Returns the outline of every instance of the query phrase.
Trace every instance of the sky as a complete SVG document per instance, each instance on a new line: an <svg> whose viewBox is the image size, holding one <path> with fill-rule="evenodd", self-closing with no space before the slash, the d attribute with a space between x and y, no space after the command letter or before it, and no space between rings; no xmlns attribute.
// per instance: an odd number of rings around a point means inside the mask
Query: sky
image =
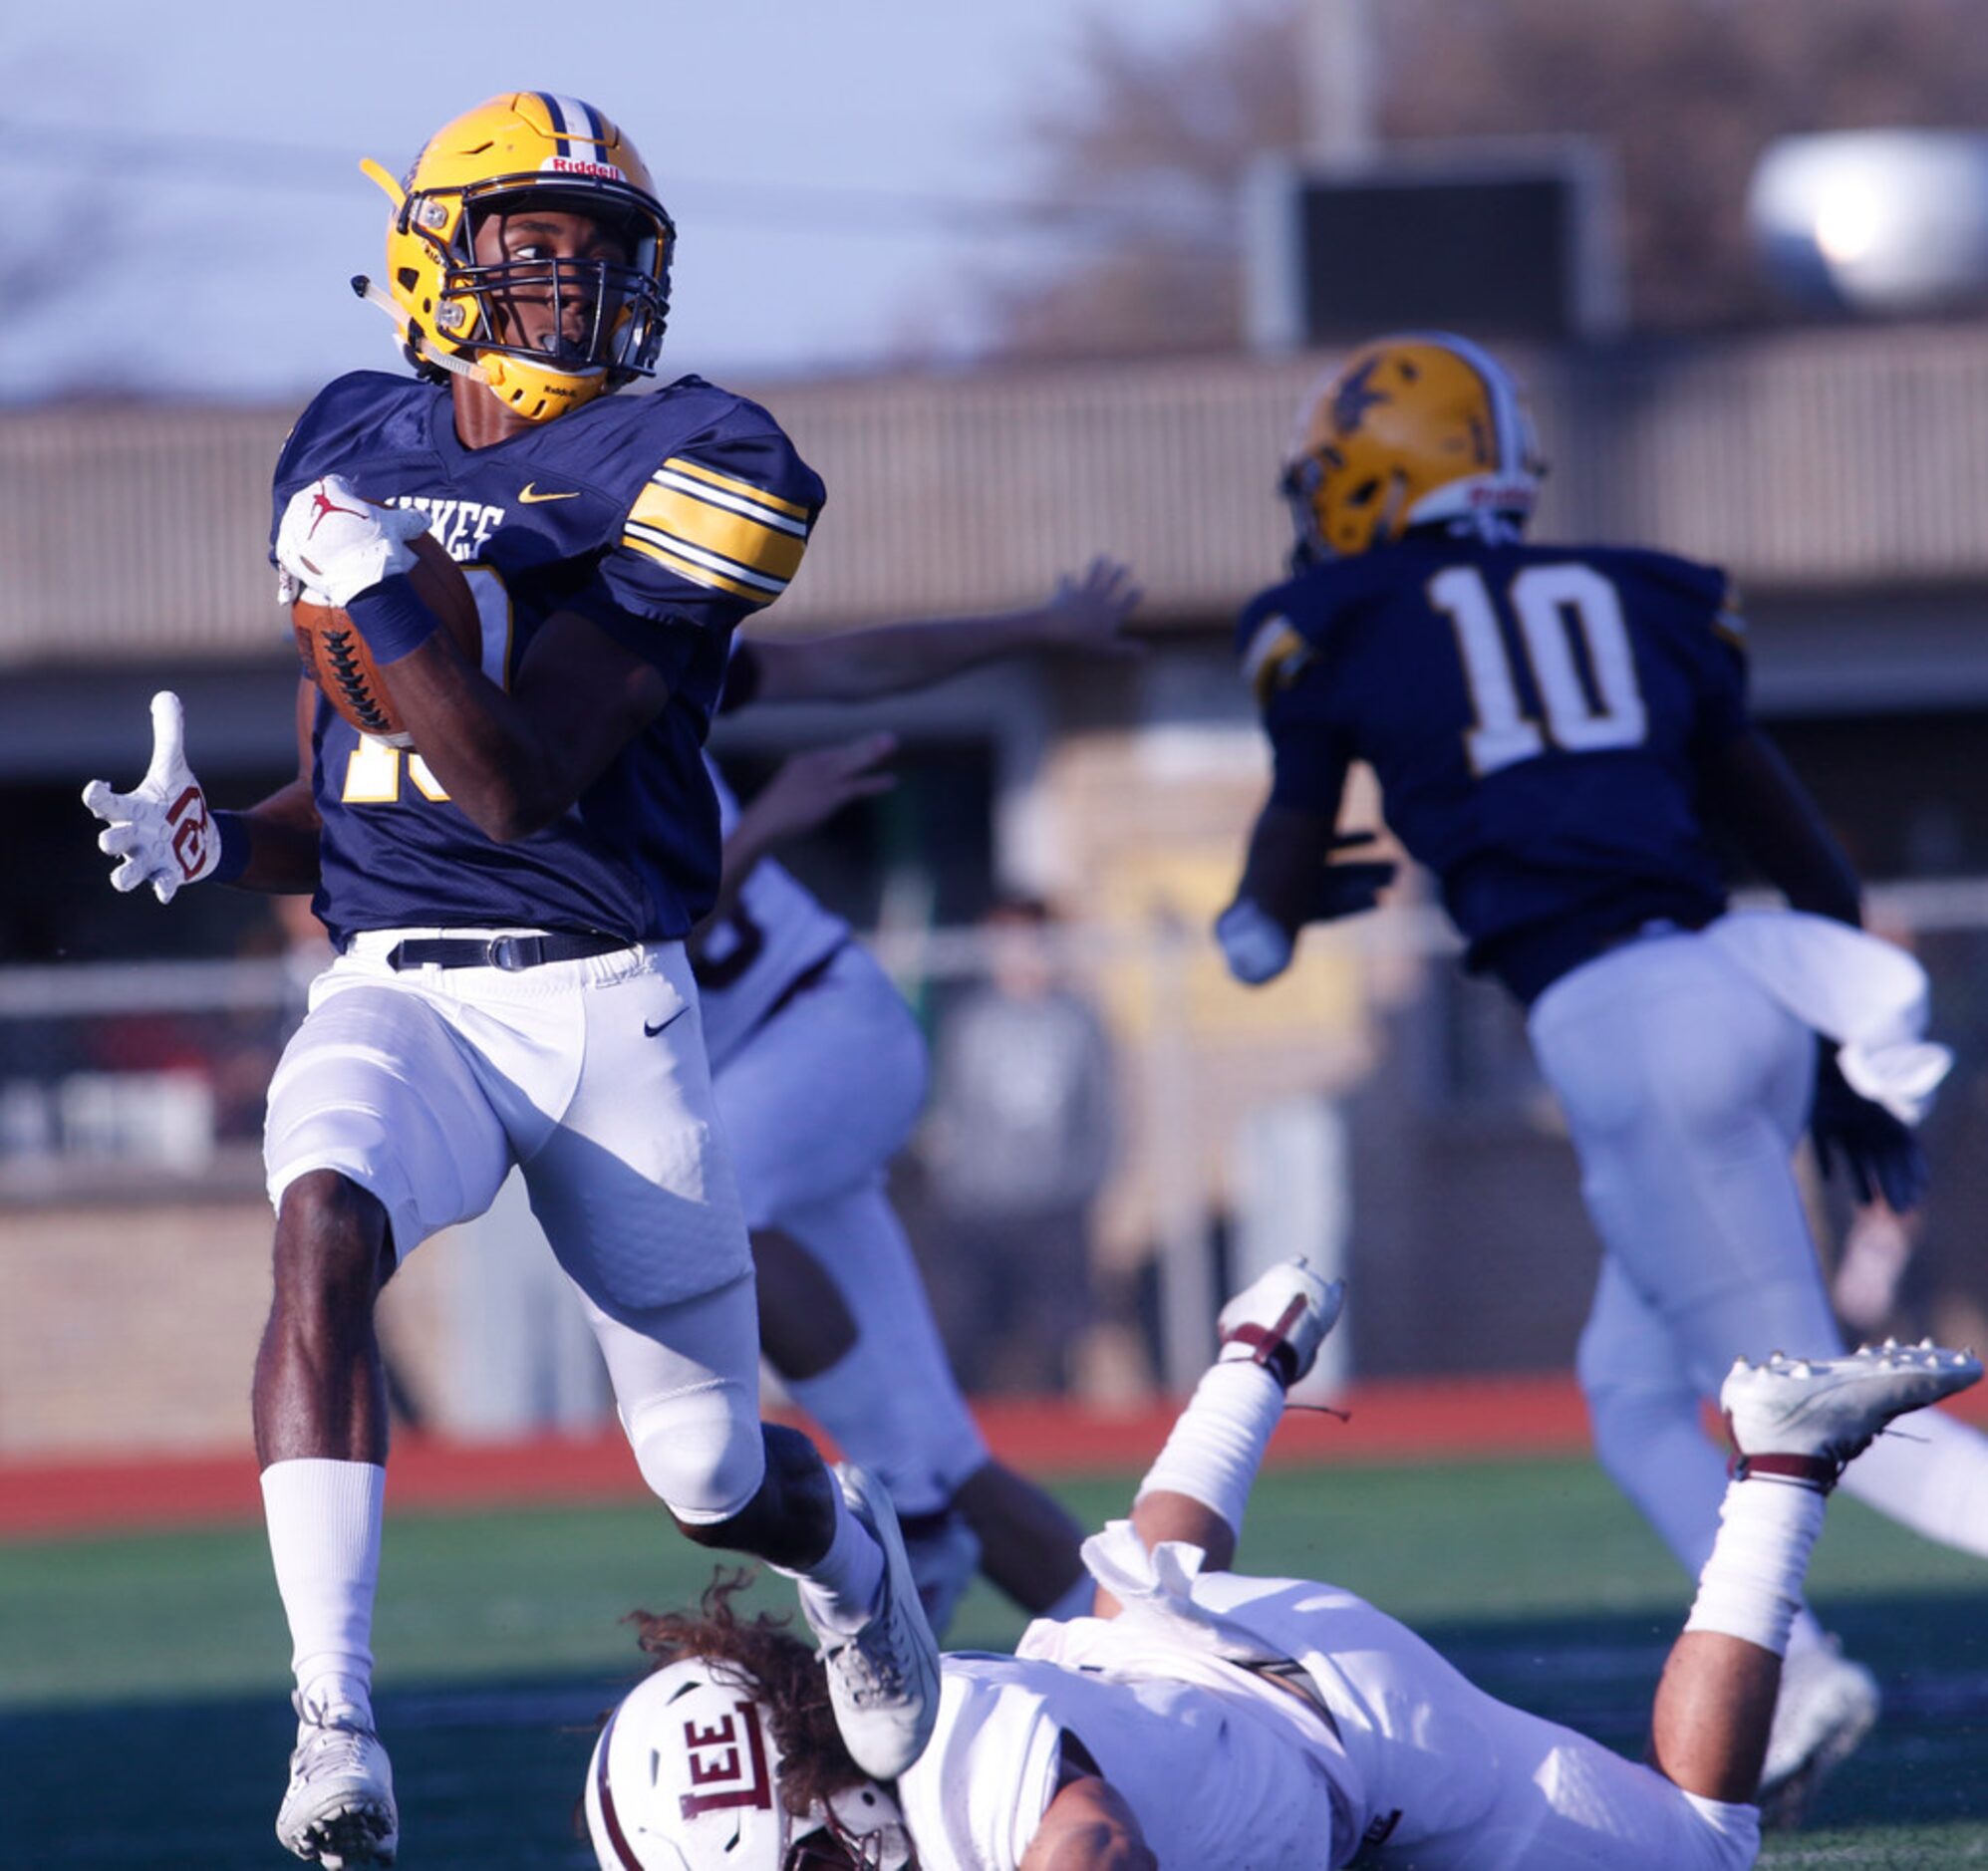
<svg viewBox="0 0 1988 1871"><path fill-rule="evenodd" d="M477 0L458 8L385 0L231 5L218 0L22 0L0 27L0 177L12 205L0 231L8 303L0 321L0 401L29 401L98 388L266 401L291 398L345 369L394 367L392 324L350 295L349 276L380 270L387 200L356 166L368 154L399 174L430 131L486 98L520 88L563 92L597 103L633 136L681 229L665 365L737 381L859 372L907 350L966 357L978 334L974 280L990 271L1053 267L1083 234L1001 210L1032 180L1024 128L1030 115L1070 95L1081 20L1102 16L1146 36L1177 36L1216 16L1223 0L655 0L559 6L556 0Z"/></svg>

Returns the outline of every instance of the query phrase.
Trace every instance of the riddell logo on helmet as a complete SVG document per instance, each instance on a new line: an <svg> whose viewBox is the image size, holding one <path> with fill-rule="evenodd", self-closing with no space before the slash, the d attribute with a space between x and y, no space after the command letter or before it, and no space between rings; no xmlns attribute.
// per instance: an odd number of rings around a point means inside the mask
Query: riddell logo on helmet
<svg viewBox="0 0 1988 1871"><path fill-rule="evenodd" d="M541 163L541 171L580 175L598 178L620 180L624 178L619 168L611 164L555 155L547 158Z"/></svg>
<svg viewBox="0 0 1988 1871"><path fill-rule="evenodd" d="M1472 508L1502 508L1517 503L1531 504L1535 490L1525 482L1497 481L1480 484L1468 490L1466 503Z"/></svg>

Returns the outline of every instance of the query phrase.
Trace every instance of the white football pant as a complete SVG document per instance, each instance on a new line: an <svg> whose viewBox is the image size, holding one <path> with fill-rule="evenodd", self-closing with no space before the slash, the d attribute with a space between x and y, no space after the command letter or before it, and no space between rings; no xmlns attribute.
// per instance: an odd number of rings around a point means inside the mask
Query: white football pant
<svg viewBox="0 0 1988 1871"><path fill-rule="evenodd" d="M556 1257L581 1294L608 1363L623 1418L648 1482L682 1519L714 1522L744 1506L764 1474L757 1403L756 1312L749 1244L715 1115L693 982L681 942L508 971L488 967L390 969L385 955L402 938L504 932L410 930L363 933L312 986L308 1015L287 1047L271 1085L264 1154L272 1203L302 1174L330 1168L374 1194L390 1216L396 1253L405 1258L430 1233L485 1212L515 1163Z"/></svg>
<svg viewBox="0 0 1988 1871"><path fill-rule="evenodd" d="M1723 1458L1703 1436L1700 1400L1714 1398L1735 1356L1835 1355L1844 1348L1827 1296L1791 1160L1807 1121L1816 1064L1816 1036L1703 938L1682 931L1639 939L1580 966L1552 985L1533 1006L1528 1029L1540 1068L1561 1102L1581 1167L1583 1196L1606 1252L1577 1361L1599 1460L1694 1576L1710 1556L1725 1479ZM1881 1437L1845 1474L1845 1490L1927 1536L1988 1557L1988 1440L1934 1410L1916 1416L1909 1437Z"/></svg>
<svg viewBox="0 0 1988 1871"><path fill-rule="evenodd" d="M918 1121L926 1089L927 1055L917 1023L893 983L867 951L852 941L838 953L821 979L777 1010L728 1057L715 1078L715 1102L734 1164L747 1222L753 1228L777 1228L797 1242L832 1279L857 1328L854 1346L829 1372L788 1386L795 1398L831 1434L847 1456L878 1473L902 1514L939 1511L990 1456L951 1370L909 1241L886 1196L886 1171Z"/></svg>

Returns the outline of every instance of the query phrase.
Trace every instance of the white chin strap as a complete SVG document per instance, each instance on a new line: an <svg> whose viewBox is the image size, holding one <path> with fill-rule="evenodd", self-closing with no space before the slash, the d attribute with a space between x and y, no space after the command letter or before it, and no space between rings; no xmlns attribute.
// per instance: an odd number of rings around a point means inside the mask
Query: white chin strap
<svg viewBox="0 0 1988 1871"><path fill-rule="evenodd" d="M479 383L487 383L487 378L478 364L439 350L424 338L417 344L423 359L446 371ZM354 289L360 298L384 311L406 336L405 316L391 295L369 278L360 275L353 280Z"/></svg>

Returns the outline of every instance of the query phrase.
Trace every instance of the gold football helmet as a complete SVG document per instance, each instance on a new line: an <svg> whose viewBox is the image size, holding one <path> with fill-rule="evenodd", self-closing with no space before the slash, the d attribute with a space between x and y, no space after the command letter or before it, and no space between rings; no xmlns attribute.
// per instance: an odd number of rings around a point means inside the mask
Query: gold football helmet
<svg viewBox="0 0 1988 1871"><path fill-rule="evenodd" d="M1452 334L1416 333L1379 338L1362 346L1305 398L1280 487L1293 512L1297 565L1357 554L1397 540L1411 527L1450 521L1476 522L1487 535L1517 536L1532 511L1545 467L1522 395L1508 373L1481 348Z"/></svg>
<svg viewBox="0 0 1988 1871"><path fill-rule="evenodd" d="M360 165L395 203L387 237L387 288L357 277L354 290L390 312L418 371L450 371L477 378L528 421L552 418L650 372L665 330L675 232L641 157L620 130L592 105L550 93L520 92L486 102L430 136L403 182L369 158ZM628 260L538 256L479 262L474 246L478 225L492 209L513 212L524 196L545 207L586 215L621 239ZM551 298L550 345L520 344L507 309L523 297ZM580 338L570 337L567 313L576 302L583 308Z"/></svg>

